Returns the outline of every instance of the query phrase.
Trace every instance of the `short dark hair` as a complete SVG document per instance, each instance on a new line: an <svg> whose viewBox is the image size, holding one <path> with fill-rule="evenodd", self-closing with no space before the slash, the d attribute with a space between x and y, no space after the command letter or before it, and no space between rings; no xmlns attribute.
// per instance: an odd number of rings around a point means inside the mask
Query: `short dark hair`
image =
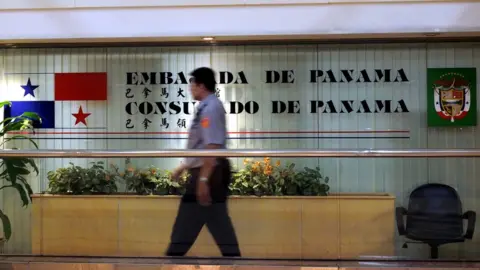
<svg viewBox="0 0 480 270"><path fill-rule="evenodd" d="M211 69L207 67L200 67L191 72L190 74L192 77L191 81L192 81L198 84L203 84L207 90L211 92L215 92L216 85L215 78L215 72Z"/></svg>

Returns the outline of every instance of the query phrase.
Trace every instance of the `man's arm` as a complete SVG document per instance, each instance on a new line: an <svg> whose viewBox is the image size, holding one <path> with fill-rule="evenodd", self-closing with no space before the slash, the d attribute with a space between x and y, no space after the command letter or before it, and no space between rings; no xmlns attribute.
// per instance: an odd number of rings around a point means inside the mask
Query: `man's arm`
<svg viewBox="0 0 480 270"><path fill-rule="evenodd" d="M202 139L205 145L205 149L218 149L224 144L226 135L225 134L225 124L222 118L222 115L224 118L224 111L220 112L217 106L213 105L214 106L207 106L202 113L200 123L202 131ZM210 205L211 199L208 182L214 170L216 163L216 157L204 157L202 160L202 167L201 167L197 185L197 198L200 204L205 206Z"/></svg>
<svg viewBox="0 0 480 270"><path fill-rule="evenodd" d="M203 164L200 170L199 180L204 179L209 179L213 171L215 166L216 158L214 157L206 157L202 158L202 164ZM216 144L209 144L204 148L207 149L220 149L221 146Z"/></svg>
<svg viewBox="0 0 480 270"><path fill-rule="evenodd" d="M220 149L224 143L226 135L225 132L224 121L222 121L222 115L224 118L224 112L223 108L218 108L215 106L210 106L205 108L202 114L201 119L202 136L205 144L205 149L210 150ZM216 164L216 157L203 157L202 160L202 166L200 171L199 180L201 181L205 181L205 179L209 179L213 171Z"/></svg>

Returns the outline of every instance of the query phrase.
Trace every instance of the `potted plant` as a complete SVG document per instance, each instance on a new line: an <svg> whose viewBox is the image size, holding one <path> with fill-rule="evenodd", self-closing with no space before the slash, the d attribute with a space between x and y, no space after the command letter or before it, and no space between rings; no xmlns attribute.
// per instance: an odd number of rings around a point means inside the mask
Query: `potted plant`
<svg viewBox="0 0 480 270"><path fill-rule="evenodd" d="M127 193L132 193L139 195L178 195L183 194L188 174L184 173L180 179L174 182L171 177L171 172L167 170L162 170L153 166L146 168L135 168L131 163L130 159L128 157L125 161L125 168L124 172L118 173L121 170L114 164L110 165L119 177L120 181L125 183Z"/></svg>
<svg viewBox="0 0 480 270"><path fill-rule="evenodd" d="M86 168L69 163L70 166L63 168L58 168L57 170L48 172L47 176L49 183L49 188L48 193L57 194L86 195L90 194L94 195L109 194L117 192L117 188L116 181L119 176L114 172L106 170L103 162L92 162L90 167Z"/></svg>
<svg viewBox="0 0 480 270"><path fill-rule="evenodd" d="M16 190L21 198L23 207L27 207L31 202L31 196L33 192L31 187L27 180L27 176L33 171L38 175L39 172L34 159L25 157L26 158L17 157L19 158L0 158L0 178L4 180L4 185L0 187L0 191L7 188L12 188ZM8 143L15 140L22 139L27 140L34 148L38 149L38 145L31 138L26 135L34 130L33 126L34 122L42 122L38 114L30 112L24 112L22 115L5 118L0 122L0 147L3 148L8 147ZM11 222L7 215L0 209L0 218L2 222L4 236L7 241L9 240L12 234ZM11 102L6 101L4 102L0 102L0 109L2 109L6 106L11 106ZM9 133L14 133L14 135L10 135ZM18 148L12 147L13 150Z"/></svg>
<svg viewBox="0 0 480 270"><path fill-rule="evenodd" d="M244 160L244 168L234 174L234 180L230 187L232 194L237 195L275 196L327 196L330 189L328 183L330 178L321 176L319 167L312 169L305 167L303 171L296 171L294 163L289 163L284 167L281 166L281 162L278 160L272 163L270 158L266 157L261 161L254 161L247 159Z"/></svg>

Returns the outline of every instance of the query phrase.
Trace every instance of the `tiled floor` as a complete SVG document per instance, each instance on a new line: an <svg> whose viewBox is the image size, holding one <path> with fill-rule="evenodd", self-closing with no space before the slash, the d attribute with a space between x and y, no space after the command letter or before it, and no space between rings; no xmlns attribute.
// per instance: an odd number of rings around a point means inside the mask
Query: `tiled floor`
<svg viewBox="0 0 480 270"><path fill-rule="evenodd" d="M149 259L127 258L114 258L50 257L8 256L0 256L0 270L116 270L230 270L273 270L275 269L286 270L381 270L385 269L392 270L421 270L444 269L456 270L457 269L476 269L480 270L480 262L476 263L472 262L394 262L364 261L360 262L326 261L293 261L271 260L236 260L214 259Z"/></svg>

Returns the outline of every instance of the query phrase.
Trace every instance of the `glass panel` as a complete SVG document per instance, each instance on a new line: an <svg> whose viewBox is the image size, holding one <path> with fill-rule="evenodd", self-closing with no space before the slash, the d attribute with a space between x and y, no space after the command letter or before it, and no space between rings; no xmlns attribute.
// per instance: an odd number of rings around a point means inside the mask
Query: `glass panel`
<svg viewBox="0 0 480 270"><path fill-rule="evenodd" d="M477 48L469 44L441 45L404 44L398 45L221 46L207 47L57 49L20 49L0 51L4 73L2 78L1 99L13 102L1 117L17 116L26 111L40 113L42 123L36 123L35 133L11 125L10 133L2 137L2 148L34 149L35 142L40 149L73 150L143 150L184 149L188 142L188 132L198 108L189 86L189 72L198 67L211 65L217 73L217 84L213 92L225 104L228 149L379 149L475 148L476 143L476 74L471 70L427 70L427 68L474 67L479 65ZM433 247L440 245L438 257L448 259L476 259L479 242L474 232L472 240L464 238L477 223L468 223L477 208L476 165L478 158L258 158L230 158L234 173L228 189L233 194L227 206L221 204L218 210L207 211L195 202L186 201L185 223L191 227L211 220L213 234L218 233L218 240L226 255L236 254L235 243L229 235L226 208L232 220L243 258L346 259L374 258L427 259L436 254L427 244L408 243L403 249L405 241L427 241ZM170 174L181 162L181 158L129 158L34 158L39 174L30 173L22 181L23 163L3 163L18 174L0 174L4 185L0 207L10 221L12 236L4 245L4 253L21 254L153 257L165 254L183 193L188 186L171 180ZM207 257L222 255L211 235L204 228L188 255ZM28 189L22 182L29 183L33 193L33 205L28 200ZM173 238L180 239L194 233L188 229ZM221 184L209 193L221 196ZM22 138L4 141L14 136L27 135L32 141ZM421 186L434 183L446 184L456 191L443 186ZM209 127L211 119L203 119L200 126ZM197 197L193 191L189 199Z"/></svg>
<svg viewBox="0 0 480 270"><path fill-rule="evenodd" d="M457 233L455 240L462 239L466 241L439 246L439 257L449 259L469 259L478 257L478 244L475 240L463 238L478 226L470 216L477 209L475 183L467 183L474 171L477 158L440 158L436 159L388 158L337 158L337 166L329 166L334 158L317 159L318 167L308 167L312 159L272 158L239 159L231 158L233 176L229 187L228 214L224 213L224 218L230 216L242 256L247 258L356 259L428 259L431 255L430 247L407 238L423 239L416 232L443 234L446 239ZM34 159L39 169L39 176L32 174L25 178L33 191L32 202L25 209L23 199L28 203L27 189L4 188L1 209L10 221L11 238L4 244L4 253L12 254L150 257L164 255L170 242L175 219L190 179L194 171L175 180L171 177L172 167L162 167L156 161L177 162L172 159L131 158L90 159L87 165L68 158ZM186 215L183 226L178 225L185 235L194 233L194 222L212 226L211 235L205 225L187 255L203 257L220 256L221 249L216 246L213 235L220 233L220 247L232 252L234 240L229 240L227 226L222 221L221 203L216 200L216 210L213 206L196 208L199 204L186 200L182 208ZM352 168L357 163L357 175L350 178L342 177L344 170L337 169L343 166ZM371 167L369 176L362 176L361 171ZM446 212L445 219L440 218L442 211ZM50 170L48 161L56 165ZM217 190L211 192L212 197L218 195ZM21 180L16 182L21 185L27 187ZM456 213L460 220L456 224Z"/></svg>

